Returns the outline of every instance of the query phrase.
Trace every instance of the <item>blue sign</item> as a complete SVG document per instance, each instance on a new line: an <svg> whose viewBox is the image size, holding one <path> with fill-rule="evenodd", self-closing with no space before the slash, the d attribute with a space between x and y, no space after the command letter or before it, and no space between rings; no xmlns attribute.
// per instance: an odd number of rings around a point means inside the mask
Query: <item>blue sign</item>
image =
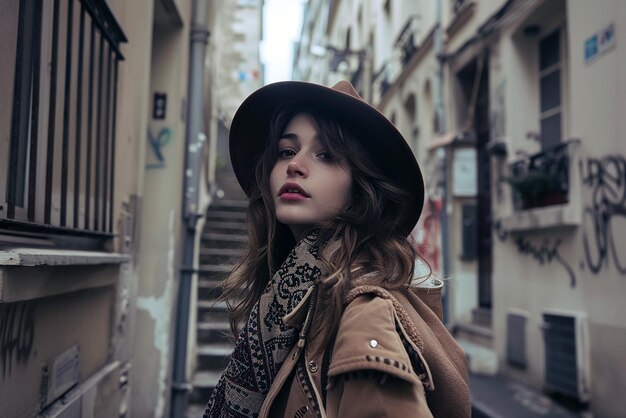
<svg viewBox="0 0 626 418"><path fill-rule="evenodd" d="M585 64L590 62L613 46L615 45L615 27L613 22L601 30L588 37L584 42L584 54Z"/></svg>

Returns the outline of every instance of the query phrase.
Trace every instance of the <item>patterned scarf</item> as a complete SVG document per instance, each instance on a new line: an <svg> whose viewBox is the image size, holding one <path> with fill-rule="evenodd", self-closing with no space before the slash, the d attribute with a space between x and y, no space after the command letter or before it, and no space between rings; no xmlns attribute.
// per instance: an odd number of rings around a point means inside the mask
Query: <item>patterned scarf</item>
<svg viewBox="0 0 626 418"><path fill-rule="evenodd" d="M260 298L253 308L247 321L239 336L229 362L209 400L203 418L249 418L258 417L263 402L280 368L298 337L298 329L285 325L283 318L294 309L317 279L327 274L319 257L318 231L309 234L296 245L268 284Z"/></svg>

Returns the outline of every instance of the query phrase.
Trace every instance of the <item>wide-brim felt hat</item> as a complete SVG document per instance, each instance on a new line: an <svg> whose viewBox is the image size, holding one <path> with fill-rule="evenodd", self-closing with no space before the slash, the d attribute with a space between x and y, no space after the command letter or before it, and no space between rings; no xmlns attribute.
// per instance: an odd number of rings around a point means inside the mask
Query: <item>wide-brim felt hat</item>
<svg viewBox="0 0 626 418"><path fill-rule="evenodd" d="M411 149L397 128L380 112L360 97L349 81L341 81L331 87L327 87L309 82L293 81L284 81L270 84L260 88L245 99L234 115L230 129L229 140L231 162L237 179L245 193L249 196L255 185L255 168L264 150L269 137L271 119L277 107L286 102L293 102L303 106L322 110L331 117L335 118L352 132L384 174L396 185L407 192L408 200L402 204L400 225L402 232L408 235L417 223L424 203L424 185L422 173Z"/></svg>

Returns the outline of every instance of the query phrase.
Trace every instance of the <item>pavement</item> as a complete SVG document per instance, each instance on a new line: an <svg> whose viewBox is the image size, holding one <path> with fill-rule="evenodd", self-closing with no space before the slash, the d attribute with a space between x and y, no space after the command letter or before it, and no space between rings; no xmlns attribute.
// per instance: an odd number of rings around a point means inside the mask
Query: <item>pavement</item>
<svg viewBox="0 0 626 418"><path fill-rule="evenodd" d="M589 413L584 411L572 411L565 408L546 395L523 384L501 376L474 374L470 373L469 381L472 400L472 418L589 418L593 416Z"/></svg>

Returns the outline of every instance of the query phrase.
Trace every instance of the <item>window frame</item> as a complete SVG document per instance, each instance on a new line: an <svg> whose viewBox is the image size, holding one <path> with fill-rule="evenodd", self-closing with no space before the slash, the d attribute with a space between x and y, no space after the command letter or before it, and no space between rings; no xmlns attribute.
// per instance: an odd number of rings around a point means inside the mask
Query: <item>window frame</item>
<svg viewBox="0 0 626 418"><path fill-rule="evenodd" d="M538 118L538 125L540 136L540 141L542 149L546 150L561 144L569 137L569 121L568 117L569 111L569 102L568 87L569 74L567 44L567 34L565 22L563 21L550 26L545 30L545 34L538 39L536 48L537 56L537 78L538 100L537 106ZM544 78L554 73L555 71L559 71L559 105L542 112L542 90L541 83ZM541 43L556 32L559 35L558 44L559 48L558 63L552 65L543 69L540 68ZM557 141L545 140L541 128L543 121L555 115L560 115L560 137Z"/></svg>
<svg viewBox="0 0 626 418"><path fill-rule="evenodd" d="M0 143L0 147L5 150L6 160L0 160L0 170L7 176L0 186L0 244L15 241L15 236L29 237L46 238L58 246L72 246L68 239L83 243L83 238L89 237L102 244L114 236L115 135L120 61L125 60L119 48L127 39L106 3L100 0L57 0L46 2L18 0L16 44L13 65L13 98L10 102L11 121L8 141ZM88 182L91 170L88 142L95 141L92 136L104 137L92 151L96 170L102 178L93 192ZM100 92L97 96L86 90L97 74ZM14 161L16 152L23 154L24 163L19 168ZM23 62L31 66L22 71ZM96 49L100 57L93 59ZM18 199L18 189L24 199ZM98 39L99 47L92 47Z"/></svg>

